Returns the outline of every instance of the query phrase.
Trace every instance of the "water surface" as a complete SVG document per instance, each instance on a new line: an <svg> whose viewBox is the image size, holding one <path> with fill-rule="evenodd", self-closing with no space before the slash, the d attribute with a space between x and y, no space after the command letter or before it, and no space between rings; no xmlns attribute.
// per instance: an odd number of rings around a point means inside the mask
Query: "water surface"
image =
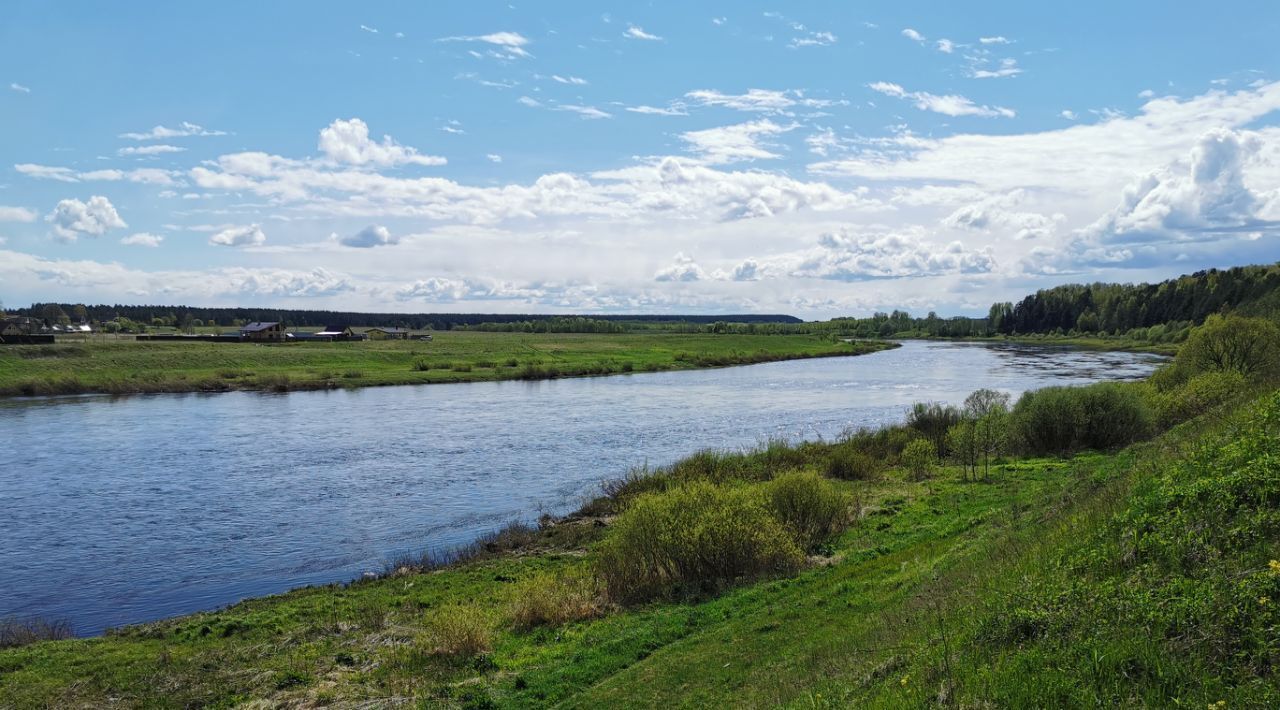
<svg viewBox="0 0 1280 710"><path fill-rule="evenodd" d="M974 388L993 387L1014 394L1041 386L1144 377L1160 360L1156 356L1020 346L908 342L898 349L859 357L804 360L722 369L532 382L499 382L267 394L243 393L0 400L0 580L0 615L67 618L79 634L206 609L306 584L347 581L404 553L461 544L510 520L567 511L598 491L598 483L640 464L663 465L702 448L740 448L770 438L833 438L848 428L900 421L912 401L960 402Z"/></svg>

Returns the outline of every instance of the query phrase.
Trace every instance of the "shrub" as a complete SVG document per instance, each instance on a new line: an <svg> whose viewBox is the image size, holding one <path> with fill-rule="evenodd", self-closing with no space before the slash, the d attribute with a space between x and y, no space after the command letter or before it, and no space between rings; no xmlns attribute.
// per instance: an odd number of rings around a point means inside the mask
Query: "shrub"
<svg viewBox="0 0 1280 710"><path fill-rule="evenodd" d="M881 468L878 460L849 444L837 444L832 450L826 464L825 471L826 475L830 477L845 480L867 480L875 478Z"/></svg>
<svg viewBox="0 0 1280 710"><path fill-rule="evenodd" d="M1231 315L1211 315L1200 328L1193 331L1177 354L1177 363L1190 373L1235 371L1248 379L1266 379L1280 377L1280 326L1262 318L1249 318Z"/></svg>
<svg viewBox="0 0 1280 710"><path fill-rule="evenodd" d="M917 439L908 444L904 450L901 457L903 465L906 466L913 480L924 480L930 476L937 459L937 451L932 442L926 439Z"/></svg>
<svg viewBox="0 0 1280 710"><path fill-rule="evenodd" d="M792 473L781 476L762 485L770 510L786 526L801 549L808 551L825 542L846 527L849 521L849 499L834 484L811 473Z"/></svg>
<svg viewBox="0 0 1280 710"><path fill-rule="evenodd" d="M946 455L945 437L948 430L963 419L963 413L956 407L939 403L915 403L908 414L907 426L921 433L930 440L938 454Z"/></svg>
<svg viewBox="0 0 1280 710"><path fill-rule="evenodd" d="M454 372L472 372L472 366L467 363L455 363L449 368Z"/></svg>
<svg viewBox="0 0 1280 710"><path fill-rule="evenodd" d="M424 360L416 360L413 364L413 371L428 371L433 368L433 364L428 361Z"/></svg>
<svg viewBox="0 0 1280 710"><path fill-rule="evenodd" d="M704 482L692 482L664 492L644 494L636 498L610 528L600 548L597 568L610 596L619 601L643 601L682 590L690 592L708 591L738 580L798 568L804 555L782 523L769 510L758 486L718 486Z"/></svg>
<svg viewBox="0 0 1280 710"><path fill-rule="evenodd" d="M348 370L343 373L343 378L348 379L358 379L363 377L364 375L363 371L354 369L352 370Z"/></svg>
<svg viewBox="0 0 1280 710"><path fill-rule="evenodd" d="M951 458L960 466L966 477L971 473L976 474L977 467L979 462L979 438L976 423L973 419L965 419L948 430L946 437L948 451Z"/></svg>
<svg viewBox="0 0 1280 710"><path fill-rule="evenodd" d="M475 606L457 604L439 608L427 618L427 637L431 645L431 653L437 655L470 658L489 652L492 646L493 624L489 615Z"/></svg>
<svg viewBox="0 0 1280 710"><path fill-rule="evenodd" d="M1237 396L1245 391L1247 382L1243 375L1234 371L1224 372L1204 372L1191 378L1180 386L1164 392L1155 391L1151 396L1152 405L1155 409L1158 422L1161 427L1168 427L1195 417Z"/></svg>
<svg viewBox="0 0 1280 710"><path fill-rule="evenodd" d="M1014 408L1012 426L1020 446L1025 452L1036 455L1059 455L1087 448L1104 450L1126 445L1147 437L1152 433L1154 419L1148 402L1141 397L1139 385L1114 383L1099 383L1084 387L1051 387L1024 393Z"/></svg>
<svg viewBox="0 0 1280 710"><path fill-rule="evenodd" d="M512 357L504 360L504 365L507 367L516 367L519 365L519 361L516 358Z"/></svg>
<svg viewBox="0 0 1280 710"><path fill-rule="evenodd" d="M71 627L66 621L51 621L43 619L34 619L20 620L12 618L0 618L0 649L23 646L42 641L69 639L73 636Z"/></svg>
<svg viewBox="0 0 1280 710"><path fill-rule="evenodd" d="M594 576L577 571L559 574L541 573L522 583L516 589L510 611L514 627L519 630L528 630L539 626L556 627L566 623L594 618L601 615L603 608L601 600L599 580Z"/></svg>

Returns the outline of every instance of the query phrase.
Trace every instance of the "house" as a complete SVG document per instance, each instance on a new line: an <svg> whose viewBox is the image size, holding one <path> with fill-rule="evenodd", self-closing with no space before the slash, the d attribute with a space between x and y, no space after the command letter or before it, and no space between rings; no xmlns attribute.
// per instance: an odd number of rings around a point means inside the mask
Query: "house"
<svg viewBox="0 0 1280 710"><path fill-rule="evenodd" d="M240 339L255 342L284 342L286 335L285 325L281 322L253 322L240 327Z"/></svg>
<svg viewBox="0 0 1280 710"><path fill-rule="evenodd" d="M5 318L0 321L0 336L8 335L9 336L24 335L30 333L29 327L22 319L14 317L15 318Z"/></svg>
<svg viewBox="0 0 1280 710"><path fill-rule="evenodd" d="M352 330L349 326L335 325L328 325L322 330L313 334L313 338L317 339L342 341L354 339L354 334Z"/></svg>
<svg viewBox="0 0 1280 710"><path fill-rule="evenodd" d="M370 339L376 340L393 339L408 339L410 332L408 329L395 327L375 327L367 330L366 333Z"/></svg>

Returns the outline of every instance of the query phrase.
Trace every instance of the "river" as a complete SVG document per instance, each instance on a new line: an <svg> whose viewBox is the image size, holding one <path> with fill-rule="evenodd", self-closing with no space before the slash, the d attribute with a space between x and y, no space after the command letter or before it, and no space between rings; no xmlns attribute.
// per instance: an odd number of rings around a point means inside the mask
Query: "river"
<svg viewBox="0 0 1280 710"><path fill-rule="evenodd" d="M975 388L992 387L1014 394L1041 386L1144 377L1161 361L1157 356L1022 346L907 342L901 348L859 357L789 361L734 368L531 382L479 383L304 392L72 397L0 400L0 616L39 616L68 620L79 634L196 611L303 585L351 580L403 554L460 544L516 518L531 520L541 512L564 513L598 492L598 483L640 465L663 465L702 448L745 448L771 438L834 438L846 429L900 421L912 401L960 402Z"/></svg>

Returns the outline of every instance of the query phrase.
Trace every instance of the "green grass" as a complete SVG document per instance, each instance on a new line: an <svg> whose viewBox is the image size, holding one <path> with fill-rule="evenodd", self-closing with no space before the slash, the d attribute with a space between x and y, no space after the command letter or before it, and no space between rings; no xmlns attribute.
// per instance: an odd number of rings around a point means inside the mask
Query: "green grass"
<svg viewBox="0 0 1280 710"><path fill-rule="evenodd" d="M803 358L866 354L894 346L887 343L843 343L811 335L593 334L522 334L451 331L435 334L433 341L380 341L267 345L184 342L138 342L126 339L94 338L81 342L40 346L11 346L0 348L0 396L65 394L253 390L285 390L520 379L533 379L724 366Z"/></svg>

